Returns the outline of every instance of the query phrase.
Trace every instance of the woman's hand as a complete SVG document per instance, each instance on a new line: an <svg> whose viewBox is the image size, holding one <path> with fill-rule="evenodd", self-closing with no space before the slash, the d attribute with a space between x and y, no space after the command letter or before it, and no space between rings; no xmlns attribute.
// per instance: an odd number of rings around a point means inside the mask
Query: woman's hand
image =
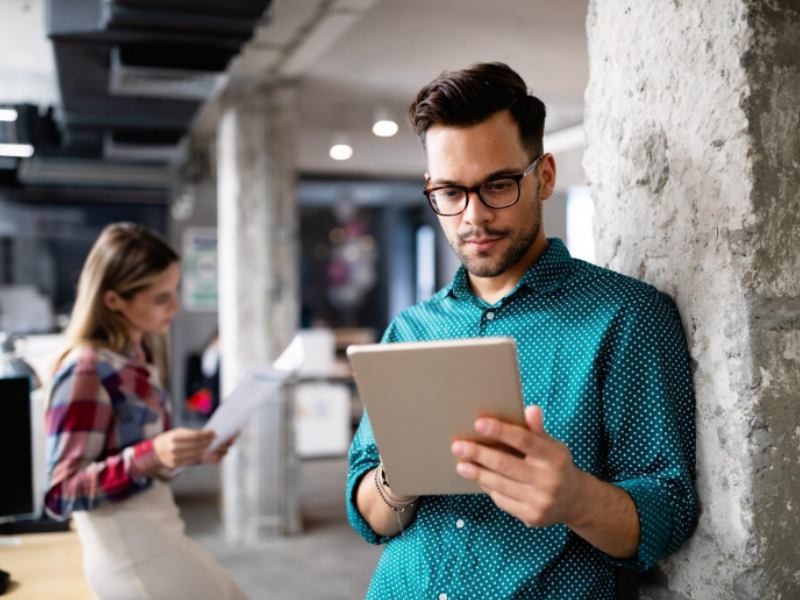
<svg viewBox="0 0 800 600"><path fill-rule="evenodd" d="M188 466L201 462L208 447L212 442L215 436L214 432L209 430L197 430L185 428L176 428L157 435L153 440L154 450L159 460L164 467L171 469Z"/></svg>
<svg viewBox="0 0 800 600"><path fill-rule="evenodd" d="M238 433L220 445L212 452L204 456L202 462L208 464L218 464L227 453L229 449L235 442L238 437Z"/></svg>

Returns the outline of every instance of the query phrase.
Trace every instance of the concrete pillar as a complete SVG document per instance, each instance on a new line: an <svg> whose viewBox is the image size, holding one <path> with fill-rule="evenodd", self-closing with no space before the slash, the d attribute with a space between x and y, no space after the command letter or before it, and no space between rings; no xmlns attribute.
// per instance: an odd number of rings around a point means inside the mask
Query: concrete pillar
<svg viewBox="0 0 800 600"><path fill-rule="evenodd" d="M254 363L274 360L292 339L299 317L297 209L295 195L295 151L291 89L278 86L252 85L228 88L223 99L217 138L217 159L220 290L220 335L222 354L222 394L230 392L247 368ZM292 473L287 467L293 456L289 413L285 403L268 403L242 434L231 455L223 464L223 519L227 539L232 542L254 542L271 535L297 531L300 522L296 504L286 505L287 498L291 499L296 482L285 478Z"/></svg>
<svg viewBox="0 0 800 600"><path fill-rule="evenodd" d="M674 296L681 311L694 364L697 401L697 471L702 510L697 532L683 550L637 583L631 597L682 599L751 598L797 598L800 585L800 315L800 254L797 250L800 215L797 193L800 188L800 5L794 0L653 0L590 0L588 20L590 81L587 91L587 150L584 161L595 204L597 262L650 282Z"/></svg>

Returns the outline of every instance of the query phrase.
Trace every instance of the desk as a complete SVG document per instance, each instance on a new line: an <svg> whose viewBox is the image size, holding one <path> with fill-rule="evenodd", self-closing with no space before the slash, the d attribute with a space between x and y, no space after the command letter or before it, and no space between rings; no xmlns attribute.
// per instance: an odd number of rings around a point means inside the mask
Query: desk
<svg viewBox="0 0 800 600"><path fill-rule="evenodd" d="M12 574L8 592L1 598L35 600L89 600L93 597L83 575L80 543L75 531L67 532L27 534L16 536L0 536L0 568Z"/></svg>

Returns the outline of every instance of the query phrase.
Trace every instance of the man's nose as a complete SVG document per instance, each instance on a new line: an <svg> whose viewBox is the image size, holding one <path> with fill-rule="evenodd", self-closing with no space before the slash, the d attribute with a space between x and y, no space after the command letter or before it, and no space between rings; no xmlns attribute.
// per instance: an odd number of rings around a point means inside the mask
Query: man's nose
<svg viewBox="0 0 800 600"><path fill-rule="evenodd" d="M463 220L473 225L482 224L494 220L494 210L484 204L479 196L477 191L469 191L467 206L464 212L463 216Z"/></svg>

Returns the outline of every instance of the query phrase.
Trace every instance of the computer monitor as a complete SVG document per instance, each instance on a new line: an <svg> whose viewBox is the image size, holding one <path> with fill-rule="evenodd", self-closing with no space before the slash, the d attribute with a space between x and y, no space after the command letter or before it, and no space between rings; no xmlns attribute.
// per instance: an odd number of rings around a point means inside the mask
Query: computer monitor
<svg viewBox="0 0 800 600"><path fill-rule="evenodd" d="M0 379L0 480L2 487L0 494L0 521L18 517L29 517L36 514L39 503L36 497L35 485L34 456L30 383L28 378Z"/></svg>

